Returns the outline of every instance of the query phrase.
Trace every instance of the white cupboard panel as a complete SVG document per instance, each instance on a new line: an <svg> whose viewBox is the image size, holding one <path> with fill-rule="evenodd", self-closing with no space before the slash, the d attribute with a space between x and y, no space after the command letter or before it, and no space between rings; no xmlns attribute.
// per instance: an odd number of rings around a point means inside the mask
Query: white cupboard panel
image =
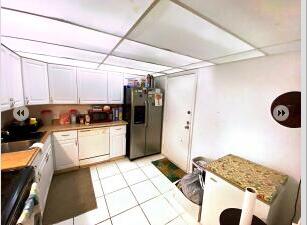
<svg viewBox="0 0 307 225"><path fill-rule="evenodd" d="M123 75L122 73L110 72L108 74L108 103L113 104L122 104L123 102Z"/></svg>
<svg viewBox="0 0 307 225"><path fill-rule="evenodd" d="M124 156L126 153L126 135L124 134L110 134L110 158L118 157L120 156Z"/></svg>
<svg viewBox="0 0 307 225"><path fill-rule="evenodd" d="M44 104L48 104L49 102L49 86L48 81L47 64L45 63L29 59L22 59L23 79L24 83L25 103L25 104L29 105Z"/></svg>
<svg viewBox="0 0 307 225"><path fill-rule="evenodd" d="M51 103L58 104L76 104L77 102L77 89L76 68L74 67L57 65L53 64L49 64L48 67L49 81L50 89Z"/></svg>
<svg viewBox="0 0 307 225"><path fill-rule="evenodd" d="M1 64L0 83L0 102L1 112L10 108L10 95L9 90L8 75L7 75L9 71L8 70L8 66L6 53L7 53L5 48L2 45L1 48Z"/></svg>
<svg viewBox="0 0 307 225"><path fill-rule="evenodd" d="M78 87L79 103L90 104L99 104L97 103L103 104L108 102L108 76L107 72L97 70L79 69L77 71L78 83Z"/></svg>
<svg viewBox="0 0 307 225"><path fill-rule="evenodd" d="M78 154L78 146L77 139L70 139L72 140L56 141L54 143L55 160L56 170L58 170L77 166L79 165Z"/></svg>
<svg viewBox="0 0 307 225"><path fill-rule="evenodd" d="M24 105L23 90L22 76L21 67L21 58L16 54L9 50L4 47L1 47L1 73L4 72L1 76L1 82L3 79L3 83L1 86L5 85L1 91L2 96L1 97L1 110L5 110L9 108L15 107L19 107ZM9 103L8 100L6 100L9 99Z"/></svg>

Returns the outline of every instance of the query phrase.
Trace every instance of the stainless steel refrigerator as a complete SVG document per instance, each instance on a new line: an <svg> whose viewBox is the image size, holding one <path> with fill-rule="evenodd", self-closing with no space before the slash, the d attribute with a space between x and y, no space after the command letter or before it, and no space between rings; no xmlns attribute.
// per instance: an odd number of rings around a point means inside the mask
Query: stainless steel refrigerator
<svg viewBox="0 0 307 225"><path fill-rule="evenodd" d="M161 151L162 121L163 115L163 93L161 93L160 89L150 88L132 88L128 86L124 86L124 105L123 118L128 122L127 137L127 146L126 144L127 151L127 155L131 160L134 159L162 152Z"/></svg>

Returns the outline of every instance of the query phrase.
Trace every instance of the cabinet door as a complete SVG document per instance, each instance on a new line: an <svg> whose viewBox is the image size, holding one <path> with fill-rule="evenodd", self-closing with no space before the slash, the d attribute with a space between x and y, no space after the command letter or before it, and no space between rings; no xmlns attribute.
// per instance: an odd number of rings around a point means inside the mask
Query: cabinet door
<svg viewBox="0 0 307 225"><path fill-rule="evenodd" d="M45 206L52 178L54 172L53 153L52 155L51 143L48 147L48 151L43 160L40 167L38 175L38 188L39 192L40 206L43 213Z"/></svg>
<svg viewBox="0 0 307 225"><path fill-rule="evenodd" d="M242 208L243 201L244 197L244 191L236 187L216 176L209 172L206 173L206 174L202 208L201 217L201 224L220 225L219 219L221 214L225 209L230 208ZM266 221L269 211L269 205L256 200L256 202L254 214L262 220Z"/></svg>
<svg viewBox="0 0 307 225"><path fill-rule="evenodd" d="M23 79L24 83L25 103L25 104L29 105L44 104L48 104L49 102L49 88L48 81L47 64L45 63L34 60L28 59L22 59Z"/></svg>
<svg viewBox="0 0 307 225"><path fill-rule="evenodd" d="M86 104L104 104L108 102L108 79L107 72L95 70L83 69L78 69L77 71L78 83L78 87L79 103Z"/></svg>
<svg viewBox="0 0 307 225"><path fill-rule="evenodd" d="M76 104L77 102L77 87L76 72L76 68L74 67L49 64L48 67L49 82L50 88L50 99L51 103L58 104Z"/></svg>
<svg viewBox="0 0 307 225"><path fill-rule="evenodd" d="M116 157L123 156L126 154L126 138L125 134L111 134L110 137L110 158Z"/></svg>
<svg viewBox="0 0 307 225"><path fill-rule="evenodd" d="M19 107L24 105L23 86L22 78L21 65L21 58L16 54L10 51L8 51L8 63L9 69L8 67L9 75L9 82L10 94L12 99L13 105L13 107Z"/></svg>
<svg viewBox="0 0 307 225"><path fill-rule="evenodd" d="M8 78L8 70L7 53L6 49L2 46L1 47L1 64L0 83L0 107L1 111L8 110L10 107L10 100Z"/></svg>
<svg viewBox="0 0 307 225"><path fill-rule="evenodd" d="M54 142L55 162L56 166L56 170L59 170L67 168L74 167L79 165L78 160L78 146L77 139L70 139L72 140L56 141Z"/></svg>
<svg viewBox="0 0 307 225"><path fill-rule="evenodd" d="M123 74L121 73L113 72L109 72L108 75L108 103L113 104L122 104L123 102Z"/></svg>

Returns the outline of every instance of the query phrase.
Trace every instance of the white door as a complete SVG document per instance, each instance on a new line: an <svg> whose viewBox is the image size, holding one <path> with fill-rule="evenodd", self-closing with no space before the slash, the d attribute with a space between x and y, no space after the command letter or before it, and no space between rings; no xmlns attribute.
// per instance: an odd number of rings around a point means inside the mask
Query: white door
<svg viewBox="0 0 307 225"><path fill-rule="evenodd" d="M78 87L79 103L86 104L104 104L108 102L108 77L107 72L103 71L94 70L86 69L77 69L78 85Z"/></svg>
<svg viewBox="0 0 307 225"><path fill-rule="evenodd" d="M69 139L71 140L55 141L54 146L56 170L59 170L67 168L74 167L79 165L78 154L78 146L77 139Z"/></svg>
<svg viewBox="0 0 307 225"><path fill-rule="evenodd" d="M48 104L49 102L49 86L48 81L47 64L45 63L34 60L28 59L22 59L22 63L23 77L24 84L25 104L27 105Z"/></svg>
<svg viewBox="0 0 307 225"><path fill-rule="evenodd" d="M122 104L123 102L123 75L122 73L112 72L108 72L108 96L109 98L108 103L113 104Z"/></svg>
<svg viewBox="0 0 307 225"><path fill-rule="evenodd" d="M85 159L106 155L108 155L110 151L109 148L109 128L99 128L94 129L78 130L79 152L79 158L80 160Z"/></svg>
<svg viewBox="0 0 307 225"><path fill-rule="evenodd" d="M10 96L9 92L8 75L8 70L7 53L6 49L2 46L1 47L1 64L0 83L0 104L1 112L10 108Z"/></svg>
<svg viewBox="0 0 307 225"><path fill-rule="evenodd" d="M51 103L56 104L76 104L77 102L77 88L76 69L75 67L56 65L52 64L48 64L49 85L50 87L50 99Z"/></svg>
<svg viewBox="0 0 307 225"><path fill-rule="evenodd" d="M166 92L165 97L163 135L162 153L164 154L172 161L178 166L186 172L188 168L188 161L190 150L190 137L192 125L192 121L194 110L194 103L196 87L196 77L195 73L190 75L187 75L170 78L168 78Z"/></svg>
<svg viewBox="0 0 307 225"><path fill-rule="evenodd" d="M22 76L21 65L21 58L16 54L10 51L8 51L8 55L9 75L9 85L11 92L10 94L13 102L13 107L19 107L24 105L23 86Z"/></svg>

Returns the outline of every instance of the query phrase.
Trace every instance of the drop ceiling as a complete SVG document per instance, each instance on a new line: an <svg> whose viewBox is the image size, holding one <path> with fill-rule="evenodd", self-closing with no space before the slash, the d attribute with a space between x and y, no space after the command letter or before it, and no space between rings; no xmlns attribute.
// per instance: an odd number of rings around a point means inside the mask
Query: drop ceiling
<svg viewBox="0 0 307 225"><path fill-rule="evenodd" d="M295 0L232 0L114 0L110 1L92 0L87 1L79 0L72 2L68 0L29 0L25 1L13 0L2 0L1 25L2 43L14 51L23 56L48 62L141 75L151 74L160 75L240 60L268 55L300 50L300 0Z"/></svg>

